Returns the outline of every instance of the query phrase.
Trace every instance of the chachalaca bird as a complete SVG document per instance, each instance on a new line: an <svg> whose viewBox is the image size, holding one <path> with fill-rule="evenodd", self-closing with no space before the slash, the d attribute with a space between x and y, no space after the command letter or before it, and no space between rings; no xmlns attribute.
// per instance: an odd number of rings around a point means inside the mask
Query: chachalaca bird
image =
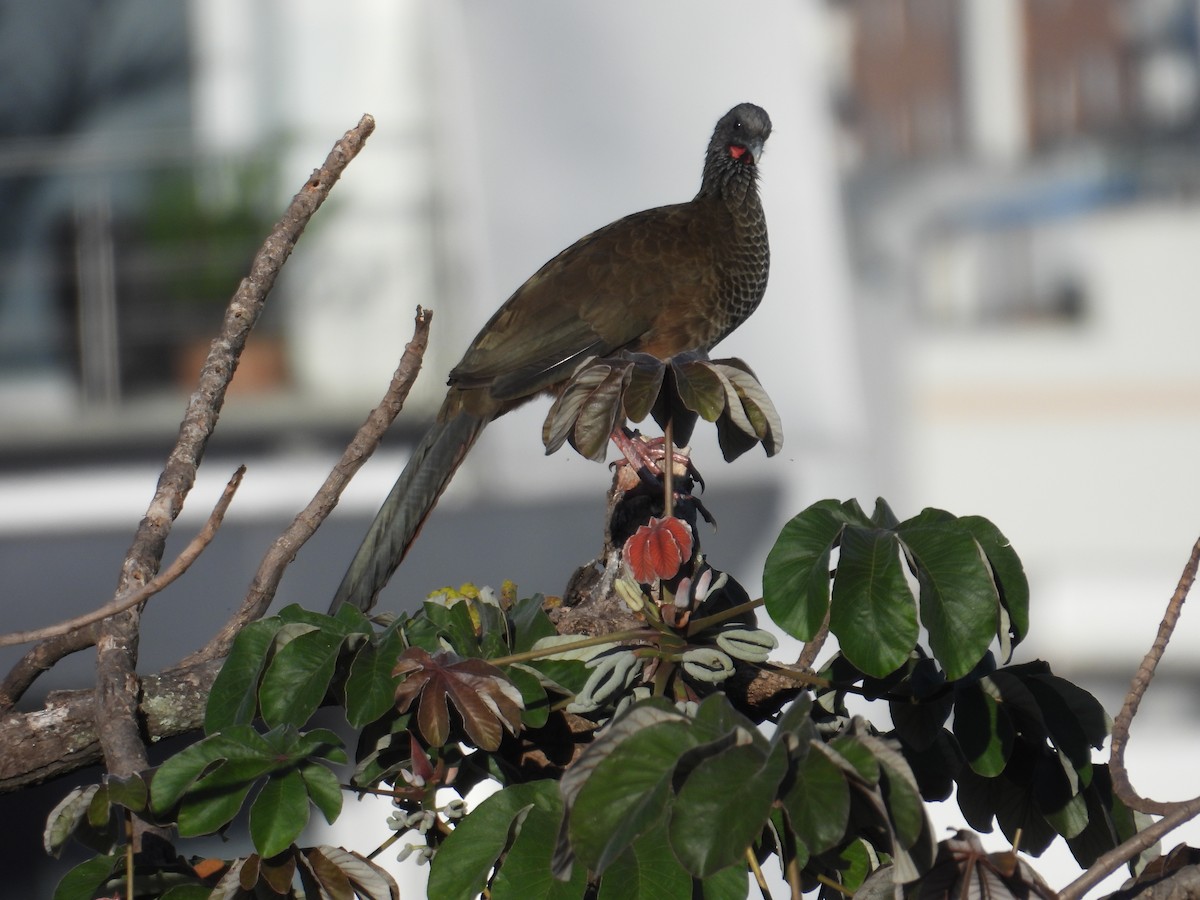
<svg viewBox="0 0 1200 900"><path fill-rule="evenodd" d="M416 449L373 522L335 596L330 611L347 601L366 612L399 564L459 465L487 424L542 392L555 393L587 361L623 350L645 352L664 360L684 352L704 353L744 321L760 303L768 281L769 255L767 228L757 189L757 163L772 126L766 111L744 102L720 118L708 146L699 193L689 202L637 212L589 234L555 256L515 291L480 331L448 379L449 389L435 422Z"/></svg>

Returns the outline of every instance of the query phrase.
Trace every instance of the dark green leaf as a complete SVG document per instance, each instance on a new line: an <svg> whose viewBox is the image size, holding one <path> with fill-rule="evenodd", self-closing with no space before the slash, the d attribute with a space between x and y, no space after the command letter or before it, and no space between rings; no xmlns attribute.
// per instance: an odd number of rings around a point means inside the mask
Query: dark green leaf
<svg viewBox="0 0 1200 900"><path fill-rule="evenodd" d="M817 633L829 612L830 600L830 555L847 523L847 515L843 505L833 500L824 500L809 507L786 524L768 555L763 577L765 607L773 621L793 637L808 641Z"/></svg>
<svg viewBox="0 0 1200 900"><path fill-rule="evenodd" d="M259 697L263 717L269 726L290 725L298 727L304 724L319 707L327 692L332 679L343 637L323 631L311 631L295 638L276 653L263 676Z"/></svg>
<svg viewBox="0 0 1200 900"><path fill-rule="evenodd" d="M847 526L842 535L840 559L833 587L830 614L830 631L837 637L844 655L866 674L881 677L900 667L914 648L919 632L914 601L898 557L898 542L895 534L877 529Z"/></svg>
<svg viewBox="0 0 1200 900"><path fill-rule="evenodd" d="M268 656L276 635L283 623L278 616L246 624L238 634L230 652L214 682L207 702L204 727L205 733L211 735L231 725L247 725L253 720L257 712L258 694L258 681L267 664Z"/></svg>
<svg viewBox="0 0 1200 900"><path fill-rule="evenodd" d="M545 780L509 788L518 792L511 802L524 800L531 806L522 818L518 818L511 830L511 842L491 886L490 897L494 900L572 900L585 896L587 878L584 870L573 871L570 880L563 882L555 879L551 871L551 860L562 815L562 805L556 781Z"/></svg>
<svg viewBox="0 0 1200 900"><path fill-rule="evenodd" d="M354 728L359 729L385 715L393 706L397 679L392 676L392 671L400 654L404 650L402 638L394 630L377 646L372 643L364 643L355 654L345 686L345 707L347 720Z"/></svg>
<svg viewBox="0 0 1200 900"><path fill-rule="evenodd" d="M308 795L304 779L297 770L292 769L268 779L251 806L249 821L250 834L255 848L263 858L270 858L286 850L294 841L307 824L309 816Z"/></svg>
<svg viewBox="0 0 1200 900"><path fill-rule="evenodd" d="M935 510L925 510L922 514L899 525L896 530L915 562L920 591L921 620L929 633L930 648L951 681L961 678L971 671L983 656L996 633L996 611L999 600L989 569L985 564L979 546L969 532L953 518L945 519L946 514Z"/></svg>
<svg viewBox="0 0 1200 900"><path fill-rule="evenodd" d="M106 779L105 784L109 797L109 801L136 812L145 811L148 800L148 788L142 776L136 773L126 778L110 776Z"/></svg>
<svg viewBox="0 0 1200 900"><path fill-rule="evenodd" d="M1026 680L1026 685L1036 698L1043 711L1043 715L1055 744L1066 753L1079 771L1089 765L1091 757L1088 747L1101 748L1111 729L1111 722L1100 703L1089 692L1062 678L1049 674L1032 676Z"/></svg>
<svg viewBox="0 0 1200 900"><path fill-rule="evenodd" d="M993 777L1000 774L1006 766L1015 740L1015 732L1006 710L980 683L962 686L956 693L955 712L953 732L969 765L982 776Z"/></svg>
<svg viewBox="0 0 1200 900"><path fill-rule="evenodd" d="M1001 602L1008 613L1013 632L1011 644L1016 645L1027 635L1029 627L1029 587L1022 563L1008 540L992 522L976 515L959 518L959 523L971 533L986 555L999 590Z"/></svg>
<svg viewBox="0 0 1200 900"><path fill-rule="evenodd" d="M969 767L959 772L957 800L967 822L976 831L991 832L993 816L999 822L1002 832L1010 842L1015 841L1019 830L1021 849L1035 856L1044 851L1057 835L1034 803L1033 776L1035 761L1029 748L1019 741L1014 747L1011 770L994 778L986 778L975 774Z"/></svg>
<svg viewBox="0 0 1200 900"><path fill-rule="evenodd" d="M345 617L335 618L331 616L311 610L298 604L292 603L280 610L278 616L284 622L290 624L302 624L312 629L345 635L348 631Z"/></svg>
<svg viewBox="0 0 1200 900"><path fill-rule="evenodd" d="M515 867L547 888L552 880L548 870L554 835L561 813L561 803L555 782L547 780L511 786L487 798L462 820L442 845L431 866L428 892L431 897L473 898L483 890L492 869L509 848L516 854ZM575 873L570 883L575 886L575 896L579 894L587 873ZM535 840L523 842L519 851L516 846L527 822ZM535 892L529 896L546 896ZM506 859L505 866L514 860Z"/></svg>
<svg viewBox="0 0 1200 900"><path fill-rule="evenodd" d="M520 665L509 665L504 668L504 673L520 692L523 704L521 719L526 728L539 728L545 725L549 716L550 706L546 690L533 670Z"/></svg>
<svg viewBox="0 0 1200 900"><path fill-rule="evenodd" d="M557 630L543 609L545 598L540 593L535 595L517 600L510 614L514 635L512 646L512 652L517 653L528 651L539 639L557 634Z"/></svg>
<svg viewBox="0 0 1200 900"><path fill-rule="evenodd" d="M874 524L880 528L887 530L895 530L900 523L900 521L884 498L878 496L876 503L871 519Z"/></svg>
<svg viewBox="0 0 1200 900"><path fill-rule="evenodd" d="M600 886L599 900L671 900L693 896L691 879L680 865L661 834L649 833L642 836L624 851L606 870Z"/></svg>
<svg viewBox="0 0 1200 900"><path fill-rule="evenodd" d="M700 885L703 900L743 900L749 895L749 879L745 863L732 865L711 876L704 879Z"/></svg>
<svg viewBox="0 0 1200 900"><path fill-rule="evenodd" d="M180 804L177 820L179 834L184 837L190 837L213 834L228 825L241 809L254 784L254 779L239 779L234 787L229 787L219 792L199 792L185 796Z"/></svg>
<svg viewBox="0 0 1200 900"><path fill-rule="evenodd" d="M434 601L426 601L424 605L424 613L428 620L436 626L439 634L446 639L461 657L479 656L479 647L475 625L471 618L468 604L461 601L447 605Z"/></svg>
<svg viewBox="0 0 1200 900"><path fill-rule="evenodd" d="M122 852L111 855L94 857L72 868L62 879L57 886L53 895L53 900L91 900L124 860Z"/></svg>
<svg viewBox="0 0 1200 900"><path fill-rule="evenodd" d="M211 736L189 746L165 761L155 773L151 784L152 810L159 815L169 811L205 772L231 760L251 761L255 767L251 779L274 768L274 761L268 758L269 749L259 734L248 726L234 726L219 734Z"/></svg>
<svg viewBox="0 0 1200 900"><path fill-rule="evenodd" d="M310 798L322 813L327 822L331 824L337 819L342 807L343 793L337 776L328 767L315 763L302 766L299 770Z"/></svg>
<svg viewBox="0 0 1200 900"><path fill-rule="evenodd" d="M761 834L787 766L787 749L779 743L769 754L746 739L748 743L741 743L696 765L679 791L673 805L668 832L670 843L681 863L694 877L707 878L742 859L746 850ZM699 823L719 823L721 828L704 827ZM738 786L734 792L728 788L732 785Z"/></svg>
<svg viewBox="0 0 1200 900"><path fill-rule="evenodd" d="M843 772L823 751L811 749L794 765L791 784L781 799L792 831L810 856L826 852L841 841L846 831L850 806L849 790Z"/></svg>
<svg viewBox="0 0 1200 900"><path fill-rule="evenodd" d="M561 688L564 694L571 695L578 694L586 684L591 673L582 659L552 659L544 658L530 661L524 665L537 671L544 679Z"/></svg>
<svg viewBox="0 0 1200 900"><path fill-rule="evenodd" d="M569 823L571 846L580 862L599 874L640 836L664 820L671 798L671 779L680 756L697 743L686 722L666 721L640 730L627 736L608 751L583 783L571 807Z"/></svg>

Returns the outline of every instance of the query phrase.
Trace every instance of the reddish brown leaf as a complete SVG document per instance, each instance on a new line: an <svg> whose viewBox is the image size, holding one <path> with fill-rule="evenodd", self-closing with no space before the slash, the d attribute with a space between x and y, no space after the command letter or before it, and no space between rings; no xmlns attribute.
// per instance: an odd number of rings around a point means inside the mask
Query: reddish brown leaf
<svg viewBox="0 0 1200 900"><path fill-rule="evenodd" d="M657 580L669 580L677 574L683 564L691 557L693 542L690 526L682 520L674 517L652 518L648 524L640 527L626 542L624 548L625 561L635 580L643 584L650 584Z"/></svg>
<svg viewBox="0 0 1200 900"><path fill-rule="evenodd" d="M522 703L519 692L499 669L479 659L462 659L452 652L441 651L433 655L418 647L411 647L403 653L392 673L406 676L396 690L397 706L401 712L407 711L414 701L418 701L417 726L425 740L432 746L442 746L450 736L449 704L453 704L471 741L481 749L494 750L498 748L505 728L514 735L519 731Z"/></svg>

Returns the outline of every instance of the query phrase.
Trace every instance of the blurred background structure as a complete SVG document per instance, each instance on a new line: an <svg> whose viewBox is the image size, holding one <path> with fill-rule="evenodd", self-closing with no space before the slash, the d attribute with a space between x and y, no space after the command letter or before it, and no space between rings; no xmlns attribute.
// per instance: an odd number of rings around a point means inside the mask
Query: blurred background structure
<svg viewBox="0 0 1200 900"><path fill-rule="evenodd" d="M930 505L990 518L1012 539L1032 578L1033 633L1020 658L1044 656L1115 708L1199 530L1200 486L1191 460L1200 441L1200 196L1200 0L770 0L734 16L717 1L577 6L473 0L349 1L334 10L314 0L53 0L0 6L0 626L26 629L88 610L107 599L225 305L263 235L335 139L368 111L379 127L300 243L249 346L175 545L182 546L235 465L251 469L218 539L190 574L150 604L141 653L148 672L194 650L238 603L264 549L307 499L389 381L419 303L436 311L425 374L387 443L283 581L278 601L324 608L362 534L440 395L445 373L492 310L539 265L578 236L631 211L691 197L713 122L743 99L764 105L776 124L761 171L775 260L764 307L717 351L749 361L780 408L788 438L781 457L722 463L711 434L698 434L695 450L721 530L701 537L709 553L755 590L760 563L782 523L814 499L885 496L902 518ZM485 434L382 602L402 610L445 583L515 579L524 590L555 593L598 548L606 471L566 452L544 460L538 438L545 404L531 404ZM1195 719L1196 640L1181 632L1144 714L1176 729L1131 746L1134 780L1150 794L1187 796L1172 769L1195 750L1177 743L1180 712ZM89 658L56 668L34 694L90 681ZM36 827L5 847L24 871L36 857ZM0 801L44 813L66 786Z"/></svg>

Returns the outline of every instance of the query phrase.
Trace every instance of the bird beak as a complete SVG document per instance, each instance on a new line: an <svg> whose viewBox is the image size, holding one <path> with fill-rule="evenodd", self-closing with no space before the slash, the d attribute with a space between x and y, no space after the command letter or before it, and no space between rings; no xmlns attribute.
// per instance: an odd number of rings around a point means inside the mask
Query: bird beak
<svg viewBox="0 0 1200 900"><path fill-rule="evenodd" d="M750 155L753 163L757 164L764 150L764 140L757 139L746 144L746 148Z"/></svg>

